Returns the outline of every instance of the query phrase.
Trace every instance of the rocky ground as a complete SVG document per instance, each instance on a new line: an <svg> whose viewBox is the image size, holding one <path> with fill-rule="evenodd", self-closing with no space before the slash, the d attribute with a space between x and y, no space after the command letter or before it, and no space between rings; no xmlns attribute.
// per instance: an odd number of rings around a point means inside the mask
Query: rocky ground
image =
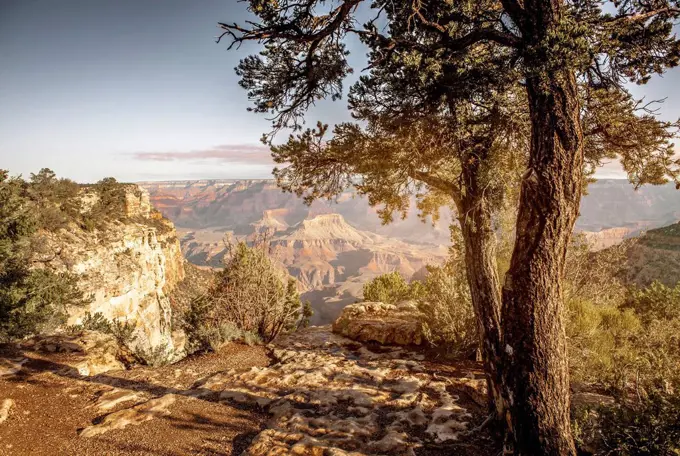
<svg viewBox="0 0 680 456"><path fill-rule="evenodd" d="M47 353L6 348L0 355L0 455L285 455L289 454L338 456L345 455L495 455L500 451L485 428L477 428L484 420L484 381L475 363L447 363L427 359L423 353L402 348L355 342L332 333L328 327L313 327L284 338L266 348L232 344L217 353L191 357L173 365L155 369L147 367L82 376L65 353Z"/></svg>

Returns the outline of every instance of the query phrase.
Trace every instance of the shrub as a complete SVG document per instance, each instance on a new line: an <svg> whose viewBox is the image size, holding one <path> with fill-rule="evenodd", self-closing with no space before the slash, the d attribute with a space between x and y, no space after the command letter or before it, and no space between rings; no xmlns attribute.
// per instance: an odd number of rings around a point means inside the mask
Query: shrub
<svg viewBox="0 0 680 456"><path fill-rule="evenodd" d="M94 186L98 199L92 211L93 213L110 216L112 214L120 217L125 214L125 202L126 194L124 185L117 182L115 178L111 177L107 177L97 182Z"/></svg>
<svg viewBox="0 0 680 456"><path fill-rule="evenodd" d="M140 347L135 350L134 353L137 359L141 361L142 363L152 367L161 367L172 363L174 356L174 352L168 348L168 344L162 344L149 349L145 349Z"/></svg>
<svg viewBox="0 0 680 456"><path fill-rule="evenodd" d="M280 334L297 329L311 315L309 306L306 311L300 300L295 279L286 276L285 272L275 265L269 254L268 247L262 242L250 248L244 241L233 245L229 244L224 269L216 274L213 281L206 294L193 297L185 317L185 324L192 344L196 349L215 348L225 342L238 339L252 342L258 338L265 342L270 342Z"/></svg>
<svg viewBox="0 0 680 456"><path fill-rule="evenodd" d="M69 179L59 179L51 169L43 168L36 174L31 173L29 195L36 207L36 214L39 226L47 231L55 231L67 227L69 223L75 221L80 218L80 201L78 197L80 186Z"/></svg>
<svg viewBox="0 0 680 456"><path fill-rule="evenodd" d="M417 299L418 307L424 316L424 322L425 334L429 342L434 345L446 347L447 352L454 356L461 357L468 357L475 353L478 344L477 325L471 302L471 298L464 271L450 263L442 267L428 267L428 275L420 290Z"/></svg>
<svg viewBox="0 0 680 456"><path fill-rule="evenodd" d="M639 371L641 361L638 351L634 345L634 338L641 329L641 322L631 310L622 310L613 306L595 305L591 300L567 300L567 335L569 343L569 354L571 377L573 381L599 384L606 389L621 392L625 389L630 377Z"/></svg>
<svg viewBox="0 0 680 456"><path fill-rule="evenodd" d="M114 336L119 346L132 350L132 344L136 341L137 337L134 333L137 323L133 320L119 321L121 320L108 320L100 311L93 314L87 311L80 324L66 326L66 330L71 333L76 333L85 330L94 331Z"/></svg>
<svg viewBox="0 0 680 456"><path fill-rule="evenodd" d="M84 330L100 332L100 333L113 334L111 322L107 319L104 316L101 312L96 312L94 315L87 311L80 324L70 325L65 328L67 332L73 333L77 333Z"/></svg>
<svg viewBox="0 0 680 456"><path fill-rule="evenodd" d="M601 407L583 410L576 419L574 428L578 443L582 446L588 446L592 448L591 452L597 455L608 456L644 456L648 455L673 456L680 454L680 395L654 395L633 406L622 404L611 407Z"/></svg>
<svg viewBox="0 0 680 456"><path fill-rule="evenodd" d="M668 320L680 318L680 282L673 288L668 287L658 281L654 281L650 286L645 289L632 291L631 296L625 304L626 308L634 309L647 326L656 320Z"/></svg>
<svg viewBox="0 0 680 456"><path fill-rule="evenodd" d="M626 275L620 270L625 263L625 248L617 247L593 254L577 242L570 250L565 283L566 317L571 377L573 381L584 382L614 394L616 405L578 411L575 424L579 443L599 455L680 455L680 398L677 393L680 386L680 286L669 288L657 282L644 289L628 289L620 279Z"/></svg>
<svg viewBox="0 0 680 456"><path fill-rule="evenodd" d="M475 352L478 342L476 322L471 303L471 299L464 269L458 268L452 259L443 267L427 266L428 275L423 282L417 281L408 284L397 271L379 276L364 285L364 300L394 304L406 300L415 300L422 315L425 336L431 345L443 347L451 355L457 357L467 357Z"/></svg>
<svg viewBox="0 0 680 456"><path fill-rule="evenodd" d="M412 299L412 289L399 272L395 271L377 277L363 285L363 297L365 301L376 302L382 302L388 304L395 304L404 300Z"/></svg>

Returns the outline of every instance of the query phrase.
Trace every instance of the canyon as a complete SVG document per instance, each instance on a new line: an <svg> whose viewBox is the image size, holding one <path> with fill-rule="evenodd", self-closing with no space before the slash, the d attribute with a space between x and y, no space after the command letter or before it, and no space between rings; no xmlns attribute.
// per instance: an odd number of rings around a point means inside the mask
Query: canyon
<svg viewBox="0 0 680 456"><path fill-rule="evenodd" d="M332 201L318 200L307 206L295 195L282 192L272 180L201 180L194 181L143 182L139 184L149 192L152 204L176 225L183 253L190 262L205 267L220 267L226 250L225 240L267 238L277 258L298 281L303 297L311 302L315 310L314 324L327 324L334 320L344 306L361 299L363 284L377 275L396 270L408 279L423 272L425 264L439 264L445 261L450 240L449 227L454 220L450 210L443 210L437 220L419 218L415 204L411 204L407 217L386 225L382 224L375 208L369 205L367 199L348 189ZM599 180L590 185L581 205L581 215L577 223L577 231L582 232L596 250L612 246L639 235L647 230L671 224L680 219L680 200L673 185L648 186L635 190L626 180Z"/></svg>

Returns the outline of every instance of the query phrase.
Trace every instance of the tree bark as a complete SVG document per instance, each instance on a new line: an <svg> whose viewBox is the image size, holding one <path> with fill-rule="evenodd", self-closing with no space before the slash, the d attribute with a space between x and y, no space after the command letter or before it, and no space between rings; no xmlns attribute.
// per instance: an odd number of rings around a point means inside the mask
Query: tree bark
<svg viewBox="0 0 680 456"><path fill-rule="evenodd" d="M470 289L472 304L476 318L482 359L486 374L489 397L489 411L494 415L496 422L502 426L506 412L499 367L501 360L501 306L502 302L496 250L497 242L493 224L494 209L487 193L488 189L485 180L489 170L485 167L489 151L495 139L491 134L485 142L461 159L462 167L461 191L455 199L465 247L465 260L467 281Z"/></svg>
<svg viewBox="0 0 680 456"><path fill-rule="evenodd" d="M498 423L505 419L505 407L502 394L500 372L498 368L500 362L501 326L501 295L496 256L496 236L492 224L492 213L487 200L481 198L471 204L462 203L463 209L459 218L462 230L465 247L465 255L466 273L471 294L471 299L477 322L482 359L487 377L490 412L494 414Z"/></svg>
<svg viewBox="0 0 680 456"><path fill-rule="evenodd" d="M532 139L529 168L522 182L515 246L510 267L504 283L502 317L503 327L502 368L503 386L508 405L508 425L512 435L514 455L576 455L570 423L569 376L563 320L563 304L561 284L567 248L578 213L583 175L583 151L579 117L579 107L575 77L569 71L556 71L552 74L540 74L527 79L532 125Z"/></svg>
<svg viewBox="0 0 680 456"><path fill-rule="evenodd" d="M583 179L583 146L576 79L567 62L559 60L559 53L553 53L555 47L565 43L553 42L565 33L560 28L565 0L502 0L502 5L522 34L526 82L532 128L529 167L522 181L515 244L510 266L503 287L502 329L503 333L501 373L505 398L508 404L507 419L509 430L508 450L517 456L540 455L571 456L576 454L570 423L569 377L565 335L562 316L563 308L561 284L567 248L578 213Z"/></svg>

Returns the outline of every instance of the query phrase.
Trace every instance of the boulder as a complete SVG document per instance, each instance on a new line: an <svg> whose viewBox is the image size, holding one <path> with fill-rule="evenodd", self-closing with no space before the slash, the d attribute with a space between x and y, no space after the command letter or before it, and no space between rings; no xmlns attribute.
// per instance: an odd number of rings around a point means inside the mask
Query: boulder
<svg viewBox="0 0 680 456"><path fill-rule="evenodd" d="M339 318L333 323L333 332L354 340L362 342L375 342L385 345L419 346L425 342L422 319L422 315L412 302L406 301L397 305L386 304L378 302L366 302L354 304L345 307Z"/></svg>
<svg viewBox="0 0 680 456"><path fill-rule="evenodd" d="M128 351L119 345L116 339L112 335L83 330L75 334L61 333L38 336L29 339L21 344L22 348L40 352L66 354L67 356L60 357L59 363L74 369L82 376L94 376L105 372L117 370L124 370L125 366L122 361L128 359L130 355Z"/></svg>

